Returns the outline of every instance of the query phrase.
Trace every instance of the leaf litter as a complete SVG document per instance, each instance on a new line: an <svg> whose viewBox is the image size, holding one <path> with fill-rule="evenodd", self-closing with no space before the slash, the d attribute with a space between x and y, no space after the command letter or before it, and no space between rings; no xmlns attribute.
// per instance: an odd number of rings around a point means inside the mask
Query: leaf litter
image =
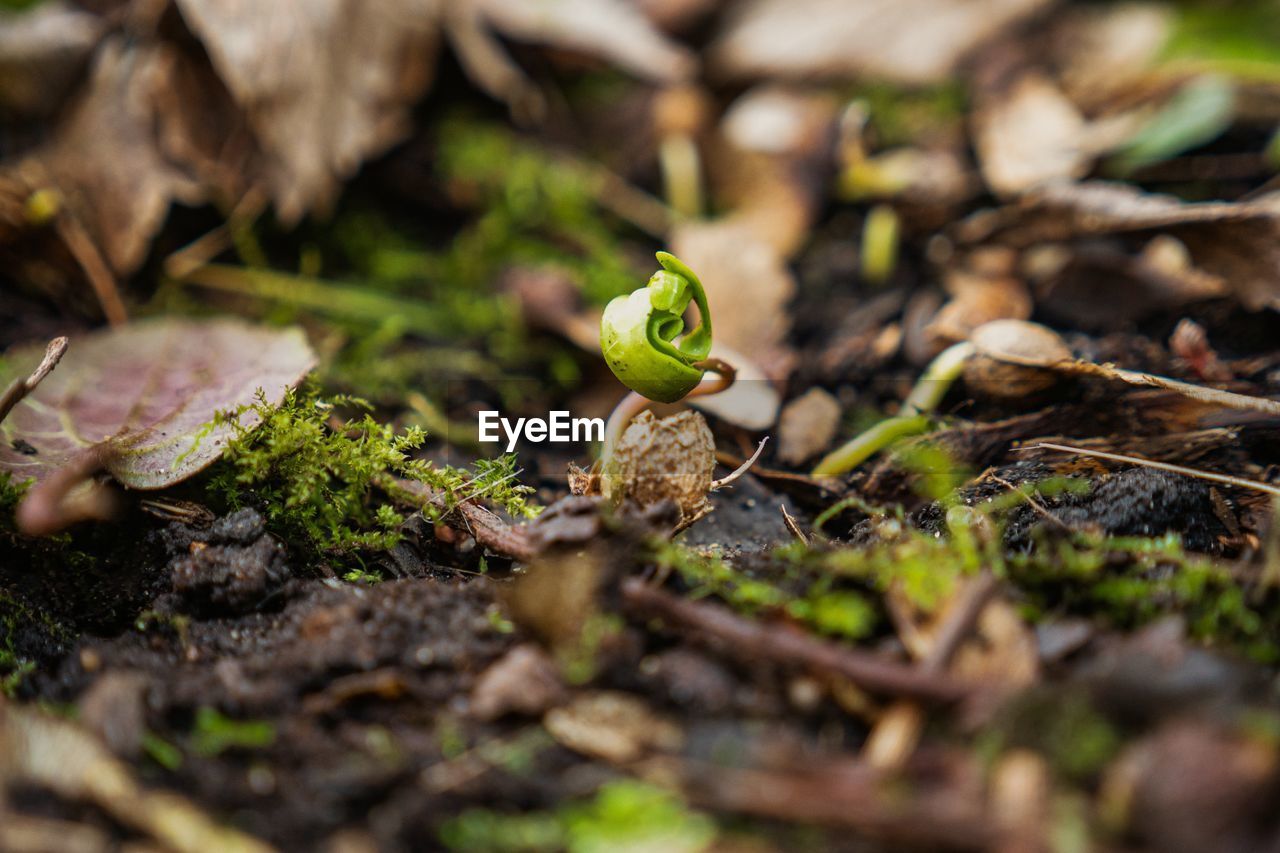
<svg viewBox="0 0 1280 853"><path fill-rule="evenodd" d="M19 514L20 523L31 532L56 530L75 518L60 518L62 498L101 469L129 488L160 489L193 476L219 458L236 425L216 422L217 413L253 403L258 397L275 404L314 367L314 355L299 329L280 332L254 328L236 320L196 322L160 319L77 339L58 371L35 378L34 388L17 403L0 425L0 470L19 483L35 483ZM5 363L16 366L31 362L32 351L9 351ZM259 416L251 410L244 415L249 424Z"/></svg>
<svg viewBox="0 0 1280 853"><path fill-rule="evenodd" d="M1276 627L1275 399L1274 68L1265 12L1194 4L894 3L540 3L285 3L266 11L190 0L68 8L51 0L19 13L27 33L63 20L53 39L24 42L46 89L12 69L13 41L0 40L1 143L0 247L14 262L0 291L3 342L70 334L64 362L39 378L40 347L5 354L0 540L0 741L22 746L0 770L0 847L58 837L98 850L118 845L589 850L652 844L667 849L1040 849L1054 843L1146 850L1274 847ZM590 449L543 446L454 468L484 448L468 434L478 409L606 414L624 393L599 360L599 307L643 281L653 249L670 247L704 277L732 384L709 379L681 412L623 398L614 471L580 470L568 496L564 468L591 462ZM36 540L18 527L53 482L59 524L110 495L115 519ZM246 321L179 320L216 310ZM102 318L118 330L79 334Z"/></svg>

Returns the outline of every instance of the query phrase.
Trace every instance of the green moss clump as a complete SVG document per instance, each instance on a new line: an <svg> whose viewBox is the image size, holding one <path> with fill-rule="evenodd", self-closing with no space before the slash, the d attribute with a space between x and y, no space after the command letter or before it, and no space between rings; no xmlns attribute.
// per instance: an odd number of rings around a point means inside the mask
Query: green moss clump
<svg viewBox="0 0 1280 853"><path fill-rule="evenodd" d="M1230 646L1264 663L1280 660L1280 647L1272 640L1280 626L1280 602L1273 593L1252 600L1228 567L1206 557L1185 553L1177 536L1171 533L1157 538L1099 536L1080 533L1056 542L1043 541L1029 554L1011 555L1004 563L1003 572L1023 593L1026 613L1033 618L1048 611L1069 611L1100 619L1121 627L1133 627L1174 612L1185 617L1190 635L1198 640Z"/></svg>
<svg viewBox="0 0 1280 853"><path fill-rule="evenodd" d="M441 839L450 850L494 852L567 850L571 853L603 853L615 850L661 850L673 853L693 853L707 848L718 834L715 822L705 815L689 810L677 796L663 789L635 780L620 780L605 784L591 800L567 805L555 811L513 815L478 809L469 810L445 824L440 833Z"/></svg>
<svg viewBox="0 0 1280 853"><path fill-rule="evenodd" d="M285 540L325 553L338 554L390 548L401 539L400 527L419 506L411 491L396 481L410 481L440 491L441 504L425 508L429 512L444 511L461 499L478 495L520 517L534 514L527 497L531 490L515 481L514 458L479 462L474 473L432 464L410 456L426 439L422 430L412 427L401 433L375 420L368 412L358 418L331 425L336 407L368 408L365 402L348 396L322 400L313 388L289 392L278 408L261 401L220 417L235 426L235 434L228 443L221 466L211 479L210 488L234 507L252 504L262 509L269 523ZM255 428L241 425L238 417L250 410L261 420Z"/></svg>
<svg viewBox="0 0 1280 853"><path fill-rule="evenodd" d="M37 668L36 658L50 649L69 642L69 634L67 629L42 612L32 607L15 595L0 587L0 694L12 698L16 695L24 679Z"/></svg>
<svg viewBox="0 0 1280 853"><path fill-rule="evenodd" d="M490 279L497 265L553 263L567 268L576 278L588 300L599 305L633 288L638 273L625 263L616 234L616 223L603 214L597 200L603 194L600 174L582 161L557 154L523 139L500 125L455 119L445 123L440 133L438 169L441 179L454 187L455 193L473 197L482 212L478 218L456 238L449 252L439 258L440 272L450 271L464 280Z"/></svg>
<svg viewBox="0 0 1280 853"><path fill-rule="evenodd" d="M746 569L732 564L717 553L700 554L677 543L655 543L652 558L662 571L676 571L696 596L716 595L741 613L752 615L767 611L783 611L822 634L856 640L872 634L880 622L878 611L863 591L846 588L833 590L833 576L823 577L809 571L798 561L791 559L787 551L780 549L763 564Z"/></svg>
<svg viewBox="0 0 1280 853"><path fill-rule="evenodd" d="M985 569L1007 580L1025 617L1035 620L1052 613L1075 613L1121 628L1133 628L1172 613L1185 617L1192 638L1229 647L1266 663L1280 660L1280 593L1263 589L1252 595L1226 565L1184 551L1177 534L1154 537L1110 537L1087 533L1044 530L1028 553L1007 551L994 510L1009 508L1011 496L1003 495L979 507L953 507L946 512L945 535L911 529L900 517L880 516L875 540L861 546L789 543L764 556L727 559L717 553L700 554L675 543L655 544L650 558L660 569L676 571L696 596L714 595L747 616L771 611L795 618L819 633L852 640L864 639L888 624L882 601L890 587L922 612L932 612L950 598L959 580ZM1051 484L1050 493L1074 484Z"/></svg>

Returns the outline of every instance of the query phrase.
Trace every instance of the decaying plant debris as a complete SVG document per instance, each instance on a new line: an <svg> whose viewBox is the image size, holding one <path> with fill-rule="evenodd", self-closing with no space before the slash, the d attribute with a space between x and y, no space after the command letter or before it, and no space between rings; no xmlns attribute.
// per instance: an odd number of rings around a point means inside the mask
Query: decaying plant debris
<svg viewBox="0 0 1280 853"><path fill-rule="evenodd" d="M727 850L1254 851L1280 848L1280 468L1280 19L1269 2L1050 3L1043 0L635 0L283 2L0 0L0 850ZM555 410L610 420L603 447L528 443L504 456L476 436L478 411L534 418Z"/></svg>

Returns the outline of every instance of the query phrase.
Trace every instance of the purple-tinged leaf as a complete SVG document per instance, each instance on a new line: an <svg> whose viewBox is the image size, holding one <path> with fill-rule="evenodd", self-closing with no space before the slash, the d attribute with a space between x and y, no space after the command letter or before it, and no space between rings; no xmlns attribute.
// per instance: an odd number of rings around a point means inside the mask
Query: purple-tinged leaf
<svg viewBox="0 0 1280 853"><path fill-rule="evenodd" d="M230 424L213 425L215 415L253 402L260 388L267 402L275 404L315 366L315 356L301 330L262 328L227 319L205 321L164 319L138 323L73 339L62 363L0 423L0 469L17 479L43 481L92 454L122 485L142 489L161 489L194 475L219 458L233 428ZM0 371L0 388L40 361L42 346L10 350ZM250 425L257 415L247 411L241 418Z"/></svg>

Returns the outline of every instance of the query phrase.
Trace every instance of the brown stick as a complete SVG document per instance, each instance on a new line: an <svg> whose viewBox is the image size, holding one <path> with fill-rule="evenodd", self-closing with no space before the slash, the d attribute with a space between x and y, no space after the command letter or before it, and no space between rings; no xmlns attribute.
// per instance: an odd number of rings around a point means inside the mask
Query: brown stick
<svg viewBox="0 0 1280 853"><path fill-rule="evenodd" d="M894 793L913 789L905 784L901 789L889 784L894 777L858 761L842 761L805 769L708 766L699 774L693 762L685 762L688 772L683 790L695 805L777 819L848 828L896 845L942 850L990 850L1000 839L999 828L987 818L977 791L921 790L908 798Z"/></svg>
<svg viewBox="0 0 1280 853"><path fill-rule="evenodd" d="M819 639L783 626L771 626L743 618L722 607L695 602L661 591L633 578L624 581L621 589L624 608L640 618L660 618L675 628L718 641L732 654L747 660L768 660L782 664L799 665L823 674L843 677L865 689L880 693L910 697L932 702L954 702L967 696L976 686L956 680L942 673L934 673Z"/></svg>
<svg viewBox="0 0 1280 853"><path fill-rule="evenodd" d="M78 221L68 215L58 216L56 227L59 235L76 261L80 265L96 295L104 316L111 326L124 325L128 320L128 314L118 289L113 273L92 239Z"/></svg>
<svg viewBox="0 0 1280 853"><path fill-rule="evenodd" d="M521 562L530 562L537 554L538 550L525 528L511 525L494 513L472 500L463 500L439 519L449 527L472 537L476 543L496 553ZM445 510L445 494L423 483L397 478L385 484L389 493L410 503L429 504Z"/></svg>
<svg viewBox="0 0 1280 853"><path fill-rule="evenodd" d="M2 422L15 406L36 388L57 365L68 348L68 338L59 337L50 341L43 357L36 369L26 379L15 379L0 396L0 422Z"/></svg>

